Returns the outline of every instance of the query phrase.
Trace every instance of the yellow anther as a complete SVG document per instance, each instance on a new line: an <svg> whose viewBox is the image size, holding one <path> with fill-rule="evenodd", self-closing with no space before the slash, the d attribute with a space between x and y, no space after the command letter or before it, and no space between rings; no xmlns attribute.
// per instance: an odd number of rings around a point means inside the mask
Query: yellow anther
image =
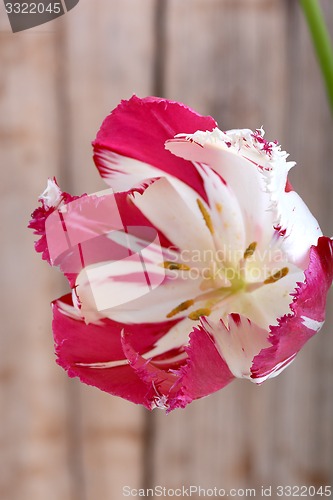
<svg viewBox="0 0 333 500"><path fill-rule="evenodd" d="M205 221L206 225L209 230L211 234L214 234L214 229L211 217L204 205L200 199L197 199L197 203L203 217Z"/></svg>
<svg viewBox="0 0 333 500"><path fill-rule="evenodd" d="M194 301L192 300L188 300L184 302L183 302L167 314L166 318L171 318L180 312L187 310L190 307L194 304Z"/></svg>
<svg viewBox="0 0 333 500"><path fill-rule="evenodd" d="M173 270L190 270L190 267L184 264L170 261L165 261L160 265L166 269Z"/></svg>
<svg viewBox="0 0 333 500"><path fill-rule="evenodd" d="M286 276L288 274L289 270L287 267L285 267L280 270L266 279L264 282L264 284L270 284L274 283L279 280Z"/></svg>
<svg viewBox="0 0 333 500"><path fill-rule="evenodd" d="M257 242L252 242L247 248L244 253L244 257L242 258L246 259L250 258L254 253L256 249L257 245Z"/></svg>
<svg viewBox="0 0 333 500"><path fill-rule="evenodd" d="M221 213L222 213L222 209L223 209L222 205L220 203L216 203L215 205L218 212Z"/></svg>
<svg viewBox="0 0 333 500"><path fill-rule="evenodd" d="M188 318L195 321L200 319L199 318L202 316L209 316L211 313L211 309L207 308L201 308L189 314Z"/></svg>

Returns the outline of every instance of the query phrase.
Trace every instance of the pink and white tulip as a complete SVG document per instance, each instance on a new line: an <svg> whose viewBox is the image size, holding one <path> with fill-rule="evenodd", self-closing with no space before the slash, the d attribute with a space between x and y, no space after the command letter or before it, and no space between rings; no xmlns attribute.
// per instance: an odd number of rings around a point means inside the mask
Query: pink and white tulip
<svg viewBox="0 0 333 500"><path fill-rule="evenodd" d="M211 117L203 117L180 103L154 98L134 98L124 101L105 119L94 143L94 160L101 175L110 189L98 194L74 197L62 192L53 178L39 199L42 205L32 214L30 226L40 237L35 247L50 264L59 267L69 280L73 292L53 302L53 329L58 362L72 377L77 376L83 382L152 409L157 407L169 411L223 388L236 377L259 383L278 374L291 363L300 349L321 327L325 318L326 297L333 278L333 242L323 235L315 218L288 182L288 172L294 165L276 142L266 142L263 130L233 130L222 132Z"/></svg>

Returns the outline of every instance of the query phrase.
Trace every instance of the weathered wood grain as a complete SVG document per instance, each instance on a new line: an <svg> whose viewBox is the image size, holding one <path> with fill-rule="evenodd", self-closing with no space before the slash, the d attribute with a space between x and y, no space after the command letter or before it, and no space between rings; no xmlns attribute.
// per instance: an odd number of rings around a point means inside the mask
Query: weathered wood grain
<svg viewBox="0 0 333 500"><path fill-rule="evenodd" d="M292 176L293 182L314 213L319 218L326 233L332 235L332 179L330 155L332 124L323 87L306 28L297 2L274 0L189 0L181 2L170 0L168 8L166 52L165 89L166 97L183 101L204 113L213 114L223 129L264 126L270 139L278 139L300 165ZM330 306L327 323L322 333L307 346L290 368L278 378L259 388L245 382L237 382L221 392L182 411L178 411L166 418L162 414L156 417L153 484L164 484L171 487L187 484L198 484L208 487L240 488L282 484L331 484L333 459L332 422L332 321ZM325 2L326 19L332 21L332 4Z"/></svg>
<svg viewBox="0 0 333 500"><path fill-rule="evenodd" d="M31 211L37 206L37 196L45 189L47 177L56 174L58 169L58 131L59 115L57 107L55 78L57 57L54 33L33 31L12 35L1 3L0 52L1 80L0 141L1 161L0 178L1 232L0 258L1 264L1 287L0 292L1 314L0 399L0 497L6 500L18 500L30 498L37 500L70 499L71 483L68 467L66 377L56 366L54 362L51 322L50 300L60 292L58 276L40 262L33 248L34 237L26 229Z"/></svg>
<svg viewBox="0 0 333 500"><path fill-rule="evenodd" d="M94 2L82 2L66 17L59 33L61 44L63 123L65 149L62 162L63 181L70 191L77 193L98 191L108 187L101 180L93 163L91 142L94 138L104 118L123 99L128 98L134 93L144 96L152 93L154 52L154 0L120 0L112 1L111 7L109 0L99 0L97 9ZM122 498L122 486L129 485L134 488L140 486L143 473L143 410L119 399L107 395L93 388L86 388L75 380L73 389L75 400L71 410L80 423L80 428L76 435L79 452L72 458L78 467L76 471L84 483L78 500L101 498Z"/></svg>
<svg viewBox="0 0 333 500"><path fill-rule="evenodd" d="M66 281L60 279L34 254L31 235L26 230L29 214L35 206L37 196L44 188L47 177L56 175L63 189L76 193L96 191L104 187L91 160L91 143L104 117L123 98L135 93L146 95L151 93L154 51L153 1L146 1L144 6L142 2L114 2L111 10L107 1L97 9L91 2L81 3L71 14L52 23L21 34L11 34L5 19L1 45L2 89L1 141L4 152L2 159L1 207L4 220L3 231L2 262L6 262L1 301L5 307L3 351L10 354L1 358L1 402L2 421L1 436L1 497L6 499L49 498L81 500L99 498L120 498L122 485L139 486L142 477L143 413L141 409L69 380L54 362L49 301L67 290ZM19 294L14 283L20 283Z"/></svg>

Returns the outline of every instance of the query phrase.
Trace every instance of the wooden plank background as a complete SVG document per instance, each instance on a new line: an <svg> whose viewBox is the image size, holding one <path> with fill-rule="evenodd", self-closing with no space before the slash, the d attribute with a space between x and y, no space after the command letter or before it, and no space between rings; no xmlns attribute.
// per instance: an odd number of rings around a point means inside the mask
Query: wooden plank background
<svg viewBox="0 0 333 500"><path fill-rule="evenodd" d="M292 182L320 221L325 234L333 235L332 124L320 75L297 0L82 0L69 14L43 26L12 35L2 1L0 5L0 143L1 159L0 180L1 232L0 259L2 267L0 295L1 318L0 397L0 498L4 500L121 500L123 487L200 485L207 488L258 488L262 485L326 485L333 484L333 378L332 293L328 309L328 320L321 334L310 342L287 371L260 387L239 380L224 390L168 416L158 412L152 413L69 379L54 362L49 301L66 291L66 283L33 252L33 238L25 226L48 177L56 175L63 189L76 194L102 189L103 185L92 165L90 144L103 118L123 98L128 98L134 92L141 96L156 94L184 102L204 114L213 114L223 129L264 126L270 139L278 138L299 165L292 174ZM321 1L332 34L333 28L333 5L331 0Z"/></svg>

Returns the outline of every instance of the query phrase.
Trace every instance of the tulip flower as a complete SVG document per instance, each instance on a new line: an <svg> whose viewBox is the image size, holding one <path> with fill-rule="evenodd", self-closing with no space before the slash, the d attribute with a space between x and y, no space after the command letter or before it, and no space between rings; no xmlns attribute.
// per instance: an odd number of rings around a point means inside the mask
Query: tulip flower
<svg viewBox="0 0 333 500"><path fill-rule="evenodd" d="M93 144L95 164L109 188L99 193L74 197L61 191L54 179L49 180L47 188L40 198L41 205L32 215L30 226L40 237L35 247L50 264L59 268L69 280L73 292L53 302L53 330L58 363L73 377L77 376L83 382L151 409L160 408L168 412L221 389L235 378L243 378L258 384L278 374L291 363L300 349L322 327L325 317L326 296L333 279L332 239L323 236L316 220L288 181L288 171L295 165L277 143L265 141L263 129L253 131L246 129L221 131L212 117L205 117L179 103L151 97L143 99L134 96L128 101L123 101L105 120Z"/></svg>

